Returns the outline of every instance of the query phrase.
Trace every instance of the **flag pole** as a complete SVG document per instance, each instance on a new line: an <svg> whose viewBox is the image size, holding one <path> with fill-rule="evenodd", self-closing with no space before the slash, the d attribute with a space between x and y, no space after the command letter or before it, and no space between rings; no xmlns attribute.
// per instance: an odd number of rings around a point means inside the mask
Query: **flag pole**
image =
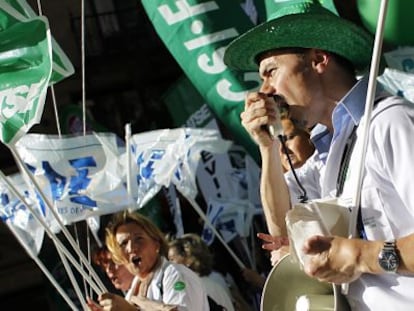
<svg viewBox="0 0 414 311"><path fill-rule="evenodd" d="M131 172L132 168L131 161L132 158L131 153L131 125L132 124L128 123L125 126L125 132L126 152L126 174L127 190L128 196L129 194L132 199L132 179ZM134 210L133 209L130 205L129 210L130 211Z"/></svg>
<svg viewBox="0 0 414 311"><path fill-rule="evenodd" d="M215 235L223 245L225 248L236 262L241 269L245 269L246 267L244 264L237 256L224 240L221 235L207 217L206 215L198 204L194 199L187 196L185 196L186 198L190 203L198 214L203 220L208 227L212 230Z"/></svg>
<svg viewBox="0 0 414 311"><path fill-rule="evenodd" d="M43 263L33 252L27 245L19 232L15 229L13 225L6 221L5 222L5 223L29 256L31 257L40 269L49 280L55 288L65 301L71 308L71 309L75 311L79 309L74 305L73 301L69 298L65 291L61 288L60 284L58 283L50 272Z"/></svg>
<svg viewBox="0 0 414 311"><path fill-rule="evenodd" d="M69 260L75 267L81 275L85 277L88 280L95 291L98 294L102 293L102 289L101 291L79 265L77 261L73 257L71 254L61 242L54 234L44 220L38 215L37 211L35 211L31 205L27 203L25 198L21 195L10 181L6 177L0 169L0 177L6 184L10 190L29 210L32 214L35 219L40 223L45 230L48 235L55 244L58 247L62 250Z"/></svg>
<svg viewBox="0 0 414 311"><path fill-rule="evenodd" d="M56 214L49 201L45 196L27 168L19 157L16 157L16 153L13 147L9 146L13 154L17 160L20 168L22 168L24 172L31 180L42 199L47 205L49 209L55 217L57 221L62 228L62 232L64 233L71 245L85 265L90 271L95 280L99 286L98 288L87 273L81 268L77 262L66 248L54 234L46 223L33 208L20 194L6 177L0 169L0 176L4 181L13 193L21 202L25 204L35 218L43 227L48 235L59 247L65 254L70 261L77 269L80 274L87 279L97 294L100 294L107 291L101 280L100 280L95 271L78 247L68 231Z"/></svg>
<svg viewBox="0 0 414 311"><path fill-rule="evenodd" d="M374 103L376 91L377 79L381 57L384 30L388 1L389 0L381 0L374 43L373 54L369 74L369 79L364 113L363 117L365 121L362 125L362 133L361 135L362 145L359 162L356 164L357 180L352 199L352 211L349 226L350 237L356 237L357 217L360 207L363 173L368 140L368 135ZM347 294L349 289L349 283L344 283L342 286L342 293Z"/></svg>
<svg viewBox="0 0 414 311"><path fill-rule="evenodd" d="M58 254L64 266L75 292L80 301L82 306L86 306L86 301L84 297L83 296L76 279L73 273L72 269L69 265L67 260L63 253L60 251L58 247L57 246Z"/></svg>

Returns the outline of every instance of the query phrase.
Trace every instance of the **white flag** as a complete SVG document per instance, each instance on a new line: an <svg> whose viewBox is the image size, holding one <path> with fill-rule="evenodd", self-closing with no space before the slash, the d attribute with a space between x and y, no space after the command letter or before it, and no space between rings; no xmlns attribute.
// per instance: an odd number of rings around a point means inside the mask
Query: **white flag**
<svg viewBox="0 0 414 311"><path fill-rule="evenodd" d="M1 198L0 211L0 218L9 226L13 226L21 238L21 241L25 243L28 249L33 255L37 255L40 251L43 242L44 234L44 228L33 215L24 202L22 202L8 189L7 184L0 180L0 194ZM41 209L41 205L37 205L36 201L30 198L30 195L26 185L20 174L15 174L7 177L9 181L15 188L21 196L25 198L28 204L31 204L32 209L37 212L38 217L44 217L44 210Z"/></svg>
<svg viewBox="0 0 414 311"><path fill-rule="evenodd" d="M249 231L252 220L252 216L251 210L254 208L250 202L246 200L225 200L213 199L208 202L207 217L226 242L229 242L237 236L246 237L251 233ZM214 241L215 235L209 226L205 225L203 229L202 236L203 240L209 245Z"/></svg>
<svg viewBox="0 0 414 311"><path fill-rule="evenodd" d="M132 201L128 194L123 180L117 145L117 139L114 133L98 133L82 136L70 136L60 137L53 135L29 134L25 136L15 145L20 157L33 173L36 181L40 188L53 205L64 224L68 224L85 219L91 216L109 214L125 209Z"/></svg>
<svg viewBox="0 0 414 311"><path fill-rule="evenodd" d="M169 187L172 183L184 196L194 198L197 193L197 189L195 175L201 156L201 151L218 152L226 152L232 143L221 139L219 134L216 130L212 130L188 128L177 128L175 129L166 129L136 134L131 137L131 146L135 164L136 184L131 187L136 194L138 207L142 207L146 203L160 190L162 186Z"/></svg>

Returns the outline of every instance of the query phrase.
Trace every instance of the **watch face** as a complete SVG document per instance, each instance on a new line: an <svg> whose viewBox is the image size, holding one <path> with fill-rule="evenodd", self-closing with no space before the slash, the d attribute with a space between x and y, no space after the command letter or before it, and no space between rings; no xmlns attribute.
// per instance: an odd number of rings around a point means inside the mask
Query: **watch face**
<svg viewBox="0 0 414 311"><path fill-rule="evenodd" d="M384 270L389 271L395 272L397 269L399 264L399 260L398 255L394 252L389 251L385 251L384 253L383 251L381 258L380 257L379 263Z"/></svg>

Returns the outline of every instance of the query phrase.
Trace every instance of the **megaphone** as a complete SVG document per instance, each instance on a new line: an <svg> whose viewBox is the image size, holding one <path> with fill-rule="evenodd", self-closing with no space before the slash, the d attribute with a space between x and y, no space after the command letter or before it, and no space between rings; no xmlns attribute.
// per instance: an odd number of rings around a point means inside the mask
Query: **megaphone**
<svg viewBox="0 0 414 311"><path fill-rule="evenodd" d="M260 311L351 311L346 299L340 292L340 287L333 284L322 282L310 277L300 269L299 263L294 262L290 254L287 254L272 268L266 280L262 293Z"/></svg>

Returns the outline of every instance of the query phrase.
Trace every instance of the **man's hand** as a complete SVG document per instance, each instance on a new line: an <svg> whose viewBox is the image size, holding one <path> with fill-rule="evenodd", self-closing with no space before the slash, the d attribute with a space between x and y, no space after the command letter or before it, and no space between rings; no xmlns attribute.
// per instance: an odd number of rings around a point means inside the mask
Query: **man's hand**
<svg viewBox="0 0 414 311"><path fill-rule="evenodd" d="M334 283L338 284L351 282L359 278L362 273L367 271L366 265L361 261L363 249L367 252L367 241L356 239L350 239L334 236L336 237L313 236L306 241L303 248L304 254L308 255L305 261L304 268L305 272L312 277L314 277L321 281Z"/></svg>
<svg viewBox="0 0 414 311"><path fill-rule="evenodd" d="M271 146L274 140L269 133L269 126L276 128L281 128L278 108L274 99L265 94L257 92L252 92L247 94L245 101L245 106L244 110L241 114L241 122L243 126L258 145L265 146Z"/></svg>

